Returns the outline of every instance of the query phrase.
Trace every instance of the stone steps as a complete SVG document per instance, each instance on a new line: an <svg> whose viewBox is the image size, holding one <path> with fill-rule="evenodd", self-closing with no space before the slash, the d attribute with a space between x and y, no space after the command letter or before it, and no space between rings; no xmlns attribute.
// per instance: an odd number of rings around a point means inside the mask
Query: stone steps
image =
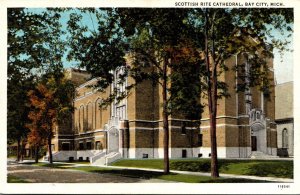
<svg viewBox="0 0 300 195"><path fill-rule="evenodd" d="M276 158L280 158L277 156L275 156L263 153L264 152L257 151L253 151L250 156L251 159L263 159Z"/></svg>

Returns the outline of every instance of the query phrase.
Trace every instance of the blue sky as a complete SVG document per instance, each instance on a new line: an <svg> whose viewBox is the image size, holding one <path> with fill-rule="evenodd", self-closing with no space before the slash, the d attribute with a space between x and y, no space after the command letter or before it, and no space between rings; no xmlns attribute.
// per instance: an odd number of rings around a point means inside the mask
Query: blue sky
<svg viewBox="0 0 300 195"><path fill-rule="evenodd" d="M293 58L293 52L285 52L283 56L280 56L279 52L276 50L274 50L274 64L275 80L277 84L283 83L286 82L293 81L293 74L294 66L293 68L294 63ZM91 31L94 31L93 21L96 29L97 28L96 24L96 20L95 16L87 14L83 14L82 17L82 24L87 26ZM66 29L67 22L69 19L69 13L74 12L73 10L63 14L62 16L61 22L64 29ZM73 67L76 67L76 62L69 62L65 59L63 62L65 68ZM33 8L35 9L28 9L33 12L38 13L44 10L46 10L38 8ZM292 49L293 49L293 37L291 36L288 40L292 42L287 46ZM278 37L279 35L282 39L283 38L278 32L274 32L274 34Z"/></svg>

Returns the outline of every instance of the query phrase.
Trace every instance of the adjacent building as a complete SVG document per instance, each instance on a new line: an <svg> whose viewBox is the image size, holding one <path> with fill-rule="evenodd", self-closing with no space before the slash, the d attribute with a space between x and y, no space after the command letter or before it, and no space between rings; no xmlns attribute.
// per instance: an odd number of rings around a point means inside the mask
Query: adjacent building
<svg viewBox="0 0 300 195"><path fill-rule="evenodd" d="M275 115L277 127L277 131L278 155L281 156L285 157L290 156L290 157L294 155L294 128L293 105L293 82L285 82L287 83L283 83L276 85L275 89L275 93L276 99L275 97L276 110Z"/></svg>

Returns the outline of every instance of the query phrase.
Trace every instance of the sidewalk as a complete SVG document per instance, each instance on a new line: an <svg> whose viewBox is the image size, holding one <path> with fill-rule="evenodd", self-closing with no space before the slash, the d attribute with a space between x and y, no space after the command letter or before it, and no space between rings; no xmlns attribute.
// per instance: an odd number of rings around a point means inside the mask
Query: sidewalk
<svg viewBox="0 0 300 195"><path fill-rule="evenodd" d="M234 178L249 179L266 181L277 182L288 183L292 183L295 181L292 179L286 178L268 177L264 177L245 175L241 175L227 174L219 173L220 177L229 178ZM67 163L63 162L60 164L70 164L70 166L92 166L109 168L118 169L136 170L153 171L158 172L162 172L162 170L158 169L143 168L129 167L114 166L96 165L92 165L73 163ZM182 171L172 170L169 172L173 173L190 175L201 176L210 176L210 173L204 172L198 172ZM58 164L61 162L54 162Z"/></svg>

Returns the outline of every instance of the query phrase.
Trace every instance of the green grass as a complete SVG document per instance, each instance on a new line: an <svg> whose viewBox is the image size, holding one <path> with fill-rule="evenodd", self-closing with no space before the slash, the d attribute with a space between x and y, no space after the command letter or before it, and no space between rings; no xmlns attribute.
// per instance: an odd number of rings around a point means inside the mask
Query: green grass
<svg viewBox="0 0 300 195"><path fill-rule="evenodd" d="M149 179L153 178L171 181L189 183L265 183L266 181L257 180L243 179L239 179L223 178L213 179L209 176L197 176L193 175L177 174L173 174L173 173L166 175L161 172L152 171L136 170L120 169L116 169L101 167L85 166L83 166L79 167L75 167L71 169L95 173L106 174L110 174L122 176L127 177L145 179Z"/></svg>
<svg viewBox="0 0 300 195"><path fill-rule="evenodd" d="M223 178L213 179L209 176L200 176L181 174L176 174L172 173L167 175L163 174L163 172L149 171L140 170L118 169L102 167L88 166L84 166L72 167L68 164L55 164L41 163L33 164L33 165L53 168L70 169L81 171L90 172L90 173L109 174L117 175L127 177L145 179L149 179L153 178L171 181L177 182L194 183L255 183L264 183L267 181L255 180L243 179L239 179Z"/></svg>
<svg viewBox="0 0 300 195"><path fill-rule="evenodd" d="M54 168L67 169L74 168L72 164L58 163L60 164L52 163L54 164L40 162L38 163L33 163L30 165L45 167Z"/></svg>
<svg viewBox="0 0 300 195"><path fill-rule="evenodd" d="M219 169L220 173L232 174L243 175L251 175L267 177L293 178L293 161L271 160L239 160L219 159ZM170 168L173 170L189 171L196 172L210 172L210 159L170 159ZM116 166L133 167L144 168L163 169L163 159L143 159L141 160L121 160L114 163L111 165Z"/></svg>
<svg viewBox="0 0 300 195"><path fill-rule="evenodd" d="M127 159L125 160L120 160L115 162L110 165L114 166L118 166L131 167L146 168L163 169L163 160L161 159L149 159L135 160Z"/></svg>
<svg viewBox="0 0 300 195"><path fill-rule="evenodd" d="M9 175L7 177L7 183L31 183L21 178L15 176Z"/></svg>

